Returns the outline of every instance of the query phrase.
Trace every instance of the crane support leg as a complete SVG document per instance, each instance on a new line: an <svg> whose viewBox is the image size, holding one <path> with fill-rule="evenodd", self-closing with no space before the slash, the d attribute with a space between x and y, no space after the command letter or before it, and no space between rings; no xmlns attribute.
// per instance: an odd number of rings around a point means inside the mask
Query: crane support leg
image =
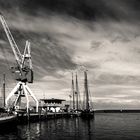
<svg viewBox="0 0 140 140"><path fill-rule="evenodd" d="M32 92L30 88L26 85L25 86L28 92L35 101L36 103L36 112L38 112L38 109L39 103L37 99Z"/></svg>
<svg viewBox="0 0 140 140"><path fill-rule="evenodd" d="M26 105L27 111L28 114L29 112L29 102L28 93L26 89L25 84L21 85L23 86L23 91L25 95L27 101Z"/></svg>
<svg viewBox="0 0 140 140"><path fill-rule="evenodd" d="M18 94L18 95L14 103L14 105L15 107L18 103L21 97L20 98L21 94Z"/></svg>
<svg viewBox="0 0 140 140"><path fill-rule="evenodd" d="M17 84L15 87L7 97L5 101L7 107L9 99L18 91L20 86L20 82L18 83Z"/></svg>
<svg viewBox="0 0 140 140"><path fill-rule="evenodd" d="M23 82L19 82L11 92L6 99L6 106L8 106L8 102L10 98L14 95L15 95L16 92L17 96L14 102L14 106L16 106L21 99L22 96L25 95L27 102L26 101L27 114L29 110L29 96L31 96L34 100L36 103L36 112L38 112L38 106L39 104L37 99L34 95L30 88Z"/></svg>

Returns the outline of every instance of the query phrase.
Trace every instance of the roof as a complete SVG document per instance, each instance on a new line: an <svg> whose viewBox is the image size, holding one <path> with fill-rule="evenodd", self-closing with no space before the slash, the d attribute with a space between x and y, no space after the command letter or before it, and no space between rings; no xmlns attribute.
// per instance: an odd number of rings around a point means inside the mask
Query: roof
<svg viewBox="0 0 140 140"><path fill-rule="evenodd" d="M40 100L45 102L46 103L54 103L61 104L63 100L64 101L67 101L63 99L57 99L53 98L51 99L40 99Z"/></svg>

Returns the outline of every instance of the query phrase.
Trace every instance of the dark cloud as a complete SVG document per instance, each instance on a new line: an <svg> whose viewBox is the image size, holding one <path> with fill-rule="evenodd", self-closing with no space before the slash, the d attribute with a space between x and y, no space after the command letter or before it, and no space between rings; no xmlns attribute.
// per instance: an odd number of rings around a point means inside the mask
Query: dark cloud
<svg viewBox="0 0 140 140"><path fill-rule="evenodd" d="M37 41L33 43L32 47L33 51L33 59L35 60L34 65L36 65L42 67L43 69L52 73L57 72L55 71L59 70L74 69L76 67L76 63L75 65L73 61L72 63L72 59L69 53L71 52L64 47L65 46L60 46L59 42L58 41L54 39L49 37L49 40L45 34L44 37L46 41L46 43L41 42L41 38L43 38L42 36L39 40L39 36Z"/></svg>
<svg viewBox="0 0 140 140"><path fill-rule="evenodd" d="M140 11L140 4L139 0L112 0L107 0L109 1L103 0L60 0L25 0L21 1L17 0L7 0L5 3L5 0L1 0L0 2L0 6L2 9L6 9L9 11L10 9L15 10L19 10L23 12L32 14L36 15L40 12L45 15L51 12L59 14L67 14L73 16L77 18L91 20L101 19L102 20L110 19L118 21L122 20L126 20L131 21L138 20Z"/></svg>
<svg viewBox="0 0 140 140"><path fill-rule="evenodd" d="M30 40L32 40L31 44L32 54L33 68L34 66L35 75L36 79L40 78L49 73L54 74L57 70L74 69L76 68L76 63L75 65L73 61L72 63L71 53L73 53L65 47L60 45L59 41L52 37L48 34L42 33L42 34L31 32L27 32L23 31L21 32L17 30L11 30L12 33L18 45L21 52L23 52L26 38L27 39ZM11 63L11 56L12 58L12 62L14 62L14 55L7 39L5 34L4 34L2 30L1 41L6 43L4 44L2 43L0 48L4 59L2 63L2 59L1 61L1 67L4 69L0 69L1 74L4 70L13 65L13 63ZM5 66L6 64L6 68Z"/></svg>

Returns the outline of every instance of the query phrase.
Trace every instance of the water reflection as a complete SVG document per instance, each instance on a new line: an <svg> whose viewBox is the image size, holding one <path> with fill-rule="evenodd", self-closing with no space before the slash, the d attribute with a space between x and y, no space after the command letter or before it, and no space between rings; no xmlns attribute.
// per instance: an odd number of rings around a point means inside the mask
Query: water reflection
<svg viewBox="0 0 140 140"><path fill-rule="evenodd" d="M12 140L13 138L13 140L18 138L17 137L18 130L16 126L17 125L10 125L5 127L0 127L0 140L10 140L8 139Z"/></svg>
<svg viewBox="0 0 140 140"><path fill-rule="evenodd" d="M83 131L85 131L85 138L88 140L93 140L94 137L95 139L95 125L94 127L95 124L94 123L95 119L82 119L82 121L84 128L83 126Z"/></svg>
<svg viewBox="0 0 140 140"><path fill-rule="evenodd" d="M71 118L67 119L58 119L50 120L38 123L33 123L21 126L19 126L19 130L20 130L18 134L19 134L21 139L25 139L29 140L33 139L50 140L87 140L92 140L93 138L93 133L94 119L92 120L83 120L80 118Z"/></svg>
<svg viewBox="0 0 140 140"><path fill-rule="evenodd" d="M26 124L22 125L18 125L18 135L17 136L21 139L25 139L29 140L38 139L40 138L42 129L41 128L41 122L37 123L29 123L25 125Z"/></svg>
<svg viewBox="0 0 140 140"><path fill-rule="evenodd" d="M37 129L36 134L38 137L41 135L41 122L40 122L36 124L36 131Z"/></svg>
<svg viewBox="0 0 140 140"><path fill-rule="evenodd" d="M119 140L126 140L131 139L136 140L140 139L140 113L136 114L132 113L134 114L129 113L129 114L118 113L113 114L109 113L110 114L96 114L94 119L87 120L79 118L72 118L54 119L36 123L31 123L24 125L18 125L16 129L10 129L10 131L0 131L0 140L51 140L103 140L105 139L110 140L114 139Z"/></svg>

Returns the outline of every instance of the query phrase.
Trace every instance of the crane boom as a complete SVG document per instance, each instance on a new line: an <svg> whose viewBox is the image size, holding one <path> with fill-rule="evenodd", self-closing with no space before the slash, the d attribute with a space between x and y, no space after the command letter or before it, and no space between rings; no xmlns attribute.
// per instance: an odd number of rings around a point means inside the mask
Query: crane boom
<svg viewBox="0 0 140 140"><path fill-rule="evenodd" d="M0 16L0 20L2 24L7 37L9 41L9 42L14 54L18 65L21 65L21 62L22 56L19 49L18 48L18 47L13 37L7 24L3 16L1 14Z"/></svg>

